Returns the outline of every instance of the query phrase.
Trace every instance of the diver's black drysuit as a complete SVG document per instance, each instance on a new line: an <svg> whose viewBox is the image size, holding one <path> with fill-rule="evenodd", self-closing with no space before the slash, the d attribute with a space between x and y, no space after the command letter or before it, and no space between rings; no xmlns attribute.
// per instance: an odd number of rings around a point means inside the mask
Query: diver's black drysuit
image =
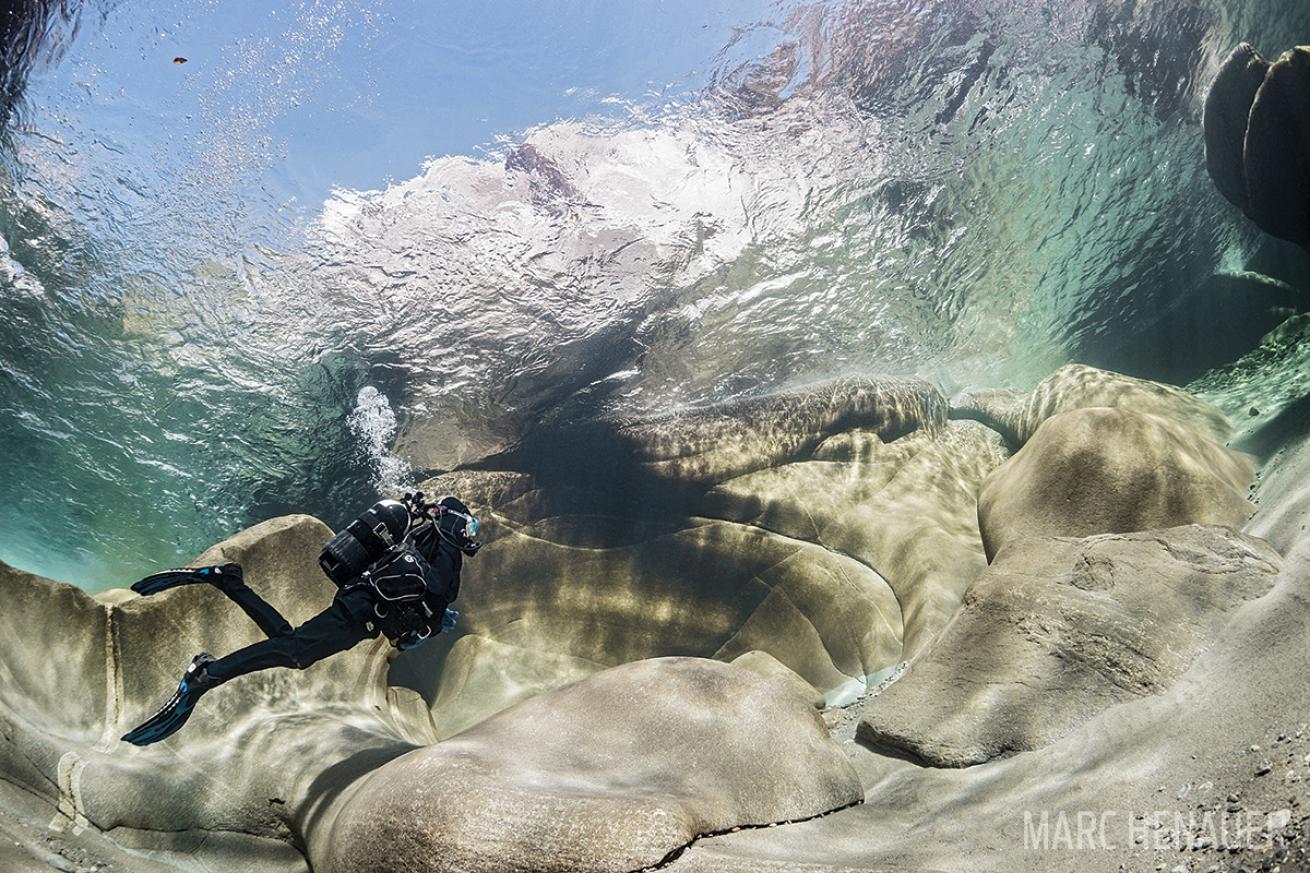
<svg viewBox="0 0 1310 873"><path fill-rule="evenodd" d="M305 668L322 659L351 648L363 640L385 632L393 641L404 641L407 633L411 642L440 631L445 608L458 596L463 553L439 534L434 524L417 532L413 543L427 564L424 574L428 589L424 599L431 615L416 624L412 613L404 623L396 613L379 615L377 596L368 585L358 582L341 587L329 607L294 630L279 612L245 584L242 576L226 573L217 586L253 620L268 637L208 664L205 671L216 685L248 673L274 667Z"/></svg>

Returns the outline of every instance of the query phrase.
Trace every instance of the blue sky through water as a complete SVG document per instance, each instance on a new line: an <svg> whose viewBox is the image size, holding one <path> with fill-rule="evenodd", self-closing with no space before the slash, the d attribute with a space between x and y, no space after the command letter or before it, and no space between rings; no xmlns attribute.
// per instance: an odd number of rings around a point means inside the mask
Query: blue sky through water
<svg viewBox="0 0 1310 873"><path fill-rule="evenodd" d="M769 20L777 6L762 0L627 2L564 0L560 2L310 2L275 4L245 0L194 3L151 1L88 6L62 61L37 73L29 87L30 122L41 129L41 112L56 110L70 123L68 136L89 140L121 130L126 141L164 144L175 153L213 148L214 128L240 118L243 131L258 139L274 176L264 182L313 204L334 188L371 188L415 175L426 157L475 153L498 137L560 118L627 114L622 102L657 104L704 86L718 54L740 28ZM738 42L733 53L746 57L769 48L777 32L764 26Z"/></svg>

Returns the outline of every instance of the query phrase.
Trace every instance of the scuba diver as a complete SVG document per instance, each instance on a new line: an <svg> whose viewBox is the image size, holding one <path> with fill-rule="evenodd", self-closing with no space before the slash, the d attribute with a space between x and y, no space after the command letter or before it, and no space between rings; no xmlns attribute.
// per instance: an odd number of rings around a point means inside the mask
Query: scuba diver
<svg viewBox="0 0 1310 873"><path fill-rule="evenodd" d="M268 638L217 659L207 653L198 654L187 667L175 694L155 715L121 738L139 747L161 741L183 727L203 693L243 674L275 667L303 668L382 633L401 650L415 647L434 634L453 628L459 613L448 606L458 597L463 556L474 556L482 545L474 539L480 522L458 498L449 495L432 504L419 492L404 495L404 501L381 500L325 544L318 563L339 589L329 607L294 630L276 609L247 586L238 563L163 571L144 578L130 587L139 594L152 595L181 585L209 583L237 604Z"/></svg>

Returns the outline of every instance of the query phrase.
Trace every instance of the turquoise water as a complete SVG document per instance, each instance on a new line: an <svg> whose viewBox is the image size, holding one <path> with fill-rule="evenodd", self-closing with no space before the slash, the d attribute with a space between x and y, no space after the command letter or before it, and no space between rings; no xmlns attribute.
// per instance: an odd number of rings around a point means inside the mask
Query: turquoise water
<svg viewBox="0 0 1310 873"><path fill-rule="evenodd" d="M1199 122L1204 90L1230 46L1245 38L1270 55L1310 36L1310 10L1283 3L1110 2L630 3L125 3L29 1L27 32L5 34L8 108L0 152L0 446L0 559L93 589L122 584L269 515L302 510L339 524L375 493L509 446L544 418L665 411L851 372L920 373L952 391L971 385L1029 385L1069 359L1182 382L1228 360L1202 336L1232 295L1230 277L1256 270L1296 289L1309 273L1303 254L1264 239L1215 192L1205 172Z"/></svg>

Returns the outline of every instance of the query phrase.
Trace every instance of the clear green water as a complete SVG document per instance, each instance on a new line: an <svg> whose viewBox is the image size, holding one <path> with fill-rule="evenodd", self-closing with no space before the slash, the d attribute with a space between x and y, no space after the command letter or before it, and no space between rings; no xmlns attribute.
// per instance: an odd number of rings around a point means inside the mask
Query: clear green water
<svg viewBox="0 0 1310 873"><path fill-rule="evenodd" d="M921 373L951 391L970 385L1029 385L1068 359L1184 382L1223 362L1191 354L1217 319L1198 303L1213 274L1260 270L1298 291L1309 272L1303 254L1261 238L1214 190L1205 173L1199 123L1202 96L1223 55L1242 38L1272 55L1310 35L1310 8L1278 2L983 2L532 4L383 3L154 3L32 3L30 32L6 34L9 102L0 179L0 559L93 589L122 584L160 564L177 564L228 533L270 515L303 510L339 524L377 491L507 446L545 417L664 411L852 372ZM1295 342L1256 372L1249 363L1202 378L1199 388L1234 412L1256 400L1264 417L1301 398Z"/></svg>

